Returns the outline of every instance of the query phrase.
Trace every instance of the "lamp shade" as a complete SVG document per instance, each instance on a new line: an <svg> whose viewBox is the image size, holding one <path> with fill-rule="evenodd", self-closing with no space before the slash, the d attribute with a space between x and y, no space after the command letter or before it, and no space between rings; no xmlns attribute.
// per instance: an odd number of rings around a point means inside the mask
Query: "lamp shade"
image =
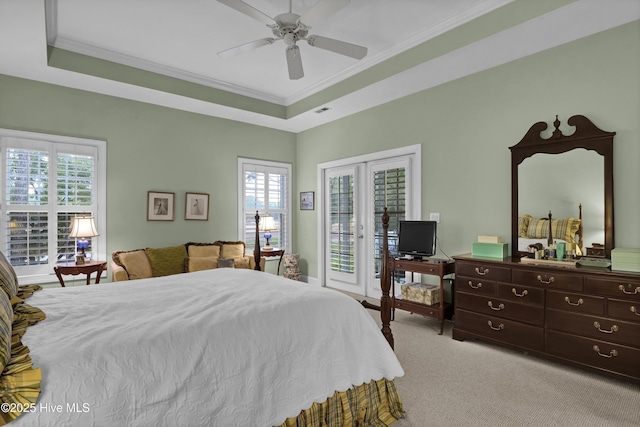
<svg viewBox="0 0 640 427"><path fill-rule="evenodd" d="M263 231L268 231L275 230L276 228L276 224L273 216L265 216L261 218L260 226L260 230Z"/></svg>
<svg viewBox="0 0 640 427"><path fill-rule="evenodd" d="M93 216L77 216L72 219L71 226L71 230L69 234L69 238L87 238L94 237L99 235L96 228Z"/></svg>

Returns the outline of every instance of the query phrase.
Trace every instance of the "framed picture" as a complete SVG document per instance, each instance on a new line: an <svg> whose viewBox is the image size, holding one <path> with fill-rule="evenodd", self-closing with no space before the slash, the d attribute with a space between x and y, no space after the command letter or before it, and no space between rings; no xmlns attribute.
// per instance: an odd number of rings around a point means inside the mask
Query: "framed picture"
<svg viewBox="0 0 640 427"><path fill-rule="evenodd" d="M175 193L165 192L160 192L148 191L147 210L147 220L152 221L174 221L174 203Z"/></svg>
<svg viewBox="0 0 640 427"><path fill-rule="evenodd" d="M300 195L300 209L303 210L314 210L314 193L313 191L310 191L306 192L301 192Z"/></svg>
<svg viewBox="0 0 640 427"><path fill-rule="evenodd" d="M201 220L208 221L209 201L209 194L201 193L190 193L186 193L185 214L185 220Z"/></svg>

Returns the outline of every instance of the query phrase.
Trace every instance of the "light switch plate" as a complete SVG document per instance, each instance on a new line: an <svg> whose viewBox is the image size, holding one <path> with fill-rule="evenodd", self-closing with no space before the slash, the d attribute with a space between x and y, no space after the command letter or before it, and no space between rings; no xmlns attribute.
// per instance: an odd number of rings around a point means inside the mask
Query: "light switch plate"
<svg viewBox="0 0 640 427"><path fill-rule="evenodd" d="M430 221L436 221L438 224L440 221L440 214L438 213L430 213Z"/></svg>

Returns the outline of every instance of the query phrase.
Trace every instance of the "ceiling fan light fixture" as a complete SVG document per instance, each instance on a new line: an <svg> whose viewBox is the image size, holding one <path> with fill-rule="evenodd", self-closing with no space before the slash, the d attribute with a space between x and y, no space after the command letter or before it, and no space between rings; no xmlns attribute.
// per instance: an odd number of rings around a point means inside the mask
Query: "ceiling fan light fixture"
<svg viewBox="0 0 640 427"><path fill-rule="evenodd" d="M284 33L283 39L285 44L289 47L295 45L296 41L296 37L294 33L290 32L285 34Z"/></svg>

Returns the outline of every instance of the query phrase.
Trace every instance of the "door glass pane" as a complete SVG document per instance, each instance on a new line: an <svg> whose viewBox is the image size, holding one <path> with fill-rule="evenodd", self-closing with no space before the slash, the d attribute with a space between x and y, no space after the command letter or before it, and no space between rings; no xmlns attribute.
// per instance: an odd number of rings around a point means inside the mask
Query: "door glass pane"
<svg viewBox="0 0 640 427"><path fill-rule="evenodd" d="M331 270L346 273L353 274L355 269L354 258L355 233L354 226L354 175L346 175L330 178L329 182L330 192L330 214L331 222L330 233L331 255Z"/></svg>
<svg viewBox="0 0 640 427"><path fill-rule="evenodd" d="M385 170L375 171L373 175L374 183L374 252L374 259L375 277L380 277L382 246L383 238L382 215L386 206L389 217L389 251L393 254L396 250L398 238L399 221L404 220L406 212L406 192L405 167L401 168L393 168Z"/></svg>

